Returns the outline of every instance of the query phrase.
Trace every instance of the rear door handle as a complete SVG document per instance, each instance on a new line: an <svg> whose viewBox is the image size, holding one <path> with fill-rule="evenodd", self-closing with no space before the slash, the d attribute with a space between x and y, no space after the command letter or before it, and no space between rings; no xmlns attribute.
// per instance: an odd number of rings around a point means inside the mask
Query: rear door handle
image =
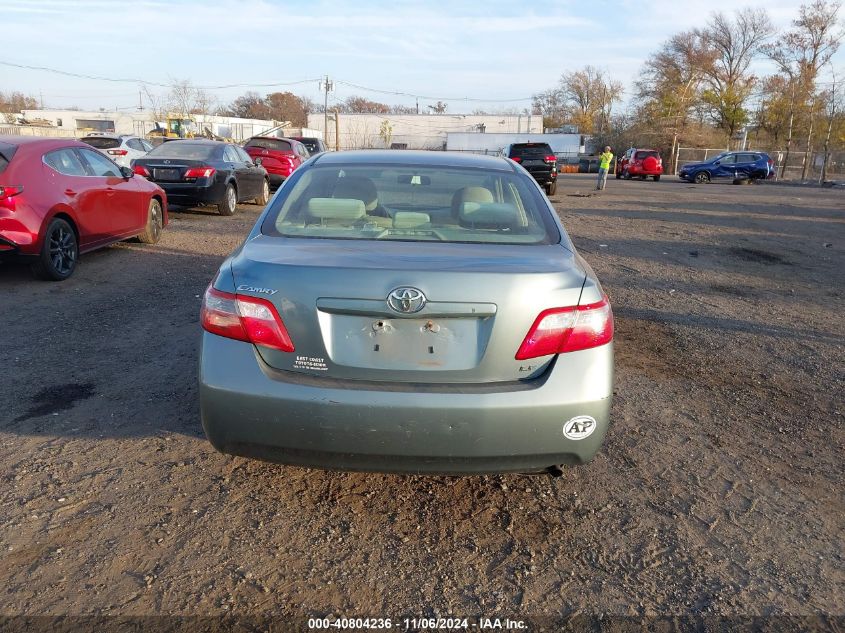
<svg viewBox="0 0 845 633"><path fill-rule="evenodd" d="M115 194L115 189L114 189L111 187L107 187L106 192L107 190L107 195L111 196Z"/></svg>
<svg viewBox="0 0 845 633"><path fill-rule="evenodd" d="M69 196L75 196L77 192L71 189L66 189L64 193Z"/></svg>

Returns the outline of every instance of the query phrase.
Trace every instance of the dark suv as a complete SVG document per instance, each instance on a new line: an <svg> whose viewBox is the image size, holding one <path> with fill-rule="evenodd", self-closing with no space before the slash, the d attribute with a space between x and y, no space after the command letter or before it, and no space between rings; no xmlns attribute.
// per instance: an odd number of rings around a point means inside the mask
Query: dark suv
<svg viewBox="0 0 845 633"><path fill-rule="evenodd" d="M547 143L530 143L514 143L505 148L504 155L523 166L545 189L548 195L554 195L556 191L557 167L556 155Z"/></svg>
<svg viewBox="0 0 845 633"><path fill-rule="evenodd" d="M293 139L303 144L308 150L311 156L328 151L323 139L312 137L290 137Z"/></svg>

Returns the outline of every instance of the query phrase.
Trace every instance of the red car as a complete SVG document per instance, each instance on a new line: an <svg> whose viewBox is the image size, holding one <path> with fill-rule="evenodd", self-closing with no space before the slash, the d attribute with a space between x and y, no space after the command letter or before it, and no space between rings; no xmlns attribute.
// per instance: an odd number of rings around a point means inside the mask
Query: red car
<svg viewBox="0 0 845 633"><path fill-rule="evenodd" d="M135 236L145 243L157 243L167 220L167 198L161 188L143 178L135 177L131 169L119 166L89 145L72 139L0 136L0 258L31 261L34 274L41 278L60 281L69 278L76 268L79 254Z"/></svg>
<svg viewBox="0 0 845 633"><path fill-rule="evenodd" d="M662 159L658 150L652 149L641 149L631 148L621 157L617 161L615 174L617 179L624 178L629 179L633 177L638 177L644 181L647 177L653 177L654 181L659 181L660 177L663 173Z"/></svg>
<svg viewBox="0 0 845 633"><path fill-rule="evenodd" d="M274 186L279 186L290 176L292 172L310 157L307 147L302 143L293 139L285 138L256 136L251 138L244 144L244 148L253 160L261 159L261 166L265 168L268 173L270 184Z"/></svg>

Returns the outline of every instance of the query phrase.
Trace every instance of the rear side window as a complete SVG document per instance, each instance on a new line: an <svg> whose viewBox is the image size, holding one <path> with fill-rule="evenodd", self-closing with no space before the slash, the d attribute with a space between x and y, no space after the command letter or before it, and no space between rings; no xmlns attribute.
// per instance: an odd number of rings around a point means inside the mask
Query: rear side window
<svg viewBox="0 0 845 633"><path fill-rule="evenodd" d="M43 162L56 171L62 174L72 176L88 176L84 166L75 152L71 149L63 149L50 152L44 155Z"/></svg>
<svg viewBox="0 0 845 633"><path fill-rule="evenodd" d="M173 141L163 143L149 152L148 157L178 158L196 160L210 160L219 146L217 145L194 143L183 141Z"/></svg>
<svg viewBox="0 0 845 633"><path fill-rule="evenodd" d="M81 139L81 141L97 149L109 149L118 148L121 144L120 139L104 137L89 137Z"/></svg>
<svg viewBox="0 0 845 633"><path fill-rule="evenodd" d="M655 151L637 151L635 156L635 160L643 160L649 157L652 157L656 159L660 158L659 152Z"/></svg>
<svg viewBox="0 0 845 633"><path fill-rule="evenodd" d="M6 143L0 142L0 173L3 173L11 161L17 150L17 146Z"/></svg>
<svg viewBox="0 0 845 633"><path fill-rule="evenodd" d="M316 167L295 173L293 185L288 194L277 198L262 226L264 234L291 237L312 238L455 242L459 243L548 244L560 242L560 235L549 210L532 179L517 173L452 167L361 165Z"/></svg>
<svg viewBox="0 0 845 633"><path fill-rule="evenodd" d="M126 143L128 147L134 150L143 152L146 151L144 147L139 139L129 139Z"/></svg>
<svg viewBox="0 0 845 633"><path fill-rule="evenodd" d="M537 156L542 157L553 154L551 147L547 144L515 144L511 146L509 157Z"/></svg>
<svg viewBox="0 0 845 633"><path fill-rule="evenodd" d="M277 151L292 151L292 147L290 141L279 139L255 138L257 139L250 139L245 145L246 148L253 147Z"/></svg>
<svg viewBox="0 0 845 633"><path fill-rule="evenodd" d="M85 149L78 150L83 156L91 169L93 175L100 177L117 177L121 175L118 167L113 162L106 158L100 153Z"/></svg>

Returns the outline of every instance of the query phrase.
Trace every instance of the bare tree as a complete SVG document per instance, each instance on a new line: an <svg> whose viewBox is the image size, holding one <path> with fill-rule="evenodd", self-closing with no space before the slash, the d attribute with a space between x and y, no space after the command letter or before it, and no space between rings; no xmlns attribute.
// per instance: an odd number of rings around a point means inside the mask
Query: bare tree
<svg viewBox="0 0 845 633"><path fill-rule="evenodd" d="M794 123L797 116L807 119L808 135L808 151L811 146L812 128L812 109L811 104L819 71L839 49L845 32L839 25L838 16L841 6L839 1L814 0L810 5L802 4L797 19L793 21L793 28L778 41L766 47L766 51L770 58L776 62L784 74L789 78L790 110L785 151L786 157L782 165L781 176L783 176L791 149ZM806 173L806 155L803 172Z"/></svg>
<svg viewBox="0 0 845 633"><path fill-rule="evenodd" d="M749 120L749 114L745 107L757 78L749 72L749 66L773 33L774 29L764 9L758 10L747 8L737 12L732 20L722 13L714 14L707 26L697 33L712 50L712 62L703 69L706 88L702 94L703 101L709 106L713 120L731 138L739 128Z"/></svg>
<svg viewBox="0 0 845 633"><path fill-rule="evenodd" d="M612 104L621 98L623 87L621 82L605 77L602 71L589 65L578 71L574 71L563 75L560 80L560 94L566 106L569 120L573 121L583 133L589 134L596 131L601 134L608 125L612 108Z"/></svg>

